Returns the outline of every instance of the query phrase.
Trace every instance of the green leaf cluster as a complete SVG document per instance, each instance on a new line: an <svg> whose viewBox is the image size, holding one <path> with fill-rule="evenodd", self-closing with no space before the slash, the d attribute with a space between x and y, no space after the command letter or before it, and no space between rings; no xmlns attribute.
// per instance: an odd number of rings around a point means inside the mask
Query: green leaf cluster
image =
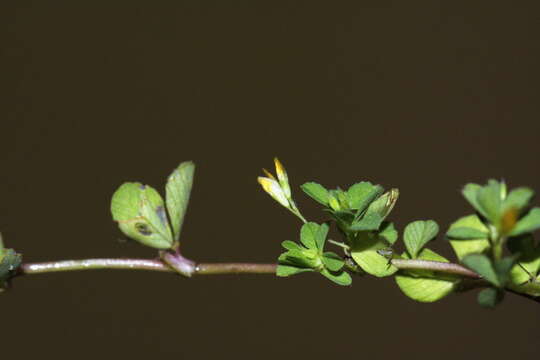
<svg viewBox="0 0 540 360"><path fill-rule="evenodd" d="M478 302L484 307L492 307L498 304L504 297L504 289L508 288L533 296L540 296L540 280L538 276L540 265L540 250L536 244L532 234L536 230L540 229L540 208L529 206L534 193L529 187L519 187L509 191L505 183L490 179L485 185L470 183L463 188L462 194L477 213L460 218L451 225L446 234L457 256L463 264L479 274L492 286L479 293ZM504 256L505 246L509 249L512 256Z"/></svg>
<svg viewBox="0 0 540 360"><path fill-rule="evenodd" d="M318 271L324 275L332 271L349 272L384 277L394 275L397 284L404 294L417 301L424 302L437 301L454 292L470 289L469 282L462 282L464 277L476 278L454 264L444 265L450 261L427 247L430 241L434 240L439 232L439 225L434 220L420 220L409 223L404 229L403 238L404 251L396 252L398 232L392 223L387 220L399 196L399 192L396 188L385 192L382 186L363 181L350 186L346 191L340 188L328 189L315 182L304 183L301 187L306 194L320 204L336 225L343 238L343 242L329 241L343 249L343 260L334 253L328 254L322 250L329 226L308 223L301 229L301 245L287 240L283 245L287 250L279 259L278 275L287 276L302 272ZM524 186L509 191L504 182L490 180L484 185L471 183L464 186L462 194L476 212L460 218L450 225L445 235L461 263L477 274L481 282L474 285L489 286L478 294L478 302L484 307L492 307L501 302L507 289L533 296L540 296L540 246L532 236L532 232L540 228L540 208L529 206L535 192ZM351 282L348 274L346 283L333 280L344 285Z"/></svg>
<svg viewBox="0 0 540 360"><path fill-rule="evenodd" d="M111 205L112 218L118 223L120 229L126 236L147 246L159 249L170 249L178 246L181 228L188 204L193 181L195 165L191 162L183 162L176 168L168 178L166 186L166 202L154 188L137 182L127 182L121 185L112 196Z"/></svg>
<svg viewBox="0 0 540 360"><path fill-rule="evenodd" d="M530 188L524 187L520 187L508 192L505 183L490 179L487 184L482 186L474 183L470 183L465 186L462 192L465 198L476 211L481 218L492 227L489 232L489 234L492 240L499 236L517 236L534 231L540 228L540 208L537 207L529 210L529 203L534 194ZM465 233L460 236L480 236L480 233ZM450 235L460 235L459 233Z"/></svg>
<svg viewBox="0 0 540 360"><path fill-rule="evenodd" d="M358 267L358 270L375 276L382 277L391 275L397 271L381 253L382 250L388 251L397 239L398 234L392 223L385 220L392 210L399 196L399 192L396 188L385 192L383 187L366 181L362 181L351 186L346 191L339 188L331 190L326 189L321 185L313 182L309 182L302 185L302 190L309 196L324 206L324 210L329 213L331 217L336 223L345 240L346 249L346 256L354 261L354 268Z"/></svg>
<svg viewBox="0 0 540 360"><path fill-rule="evenodd" d="M300 244L289 240L283 242L282 245L287 251L280 255L277 270L277 275L285 277L304 272L318 272L339 285L350 285L352 280L349 274L343 270L344 262L340 256L332 252L325 252L324 248L329 228L327 224L319 224L312 222L308 222L303 225L300 232Z"/></svg>

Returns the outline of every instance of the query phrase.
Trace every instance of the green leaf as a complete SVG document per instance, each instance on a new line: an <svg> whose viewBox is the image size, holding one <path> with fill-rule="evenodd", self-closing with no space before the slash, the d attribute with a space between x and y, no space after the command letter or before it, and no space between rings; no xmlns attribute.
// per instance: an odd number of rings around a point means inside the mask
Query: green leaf
<svg viewBox="0 0 540 360"><path fill-rule="evenodd" d="M398 269L389 263L388 259L378 253L378 250L387 249L388 245L384 240L379 239L376 235L372 235L368 233L360 233L358 237L353 242L351 249L351 256L356 263L366 272L377 277L382 277L389 276L395 273Z"/></svg>
<svg viewBox="0 0 540 360"><path fill-rule="evenodd" d="M471 254L466 256L462 259L462 263L475 272L481 276L487 281L498 287L502 286L500 279L499 279L497 271L494 266L491 260L486 256L482 254Z"/></svg>
<svg viewBox="0 0 540 360"><path fill-rule="evenodd" d="M387 217L395 205L399 196L399 189L392 189L385 193L378 198L370 204L365 213L364 217L367 217L373 214L375 214L383 220Z"/></svg>
<svg viewBox="0 0 540 360"><path fill-rule="evenodd" d="M352 283L352 279L350 275L347 272L343 271L339 273L333 273L325 269L321 271L321 274L335 283L342 286L347 286L351 284Z"/></svg>
<svg viewBox="0 0 540 360"><path fill-rule="evenodd" d="M316 241L317 234L319 229L319 225L313 222L308 222L301 227L300 240L305 247L311 249L315 249L317 248Z"/></svg>
<svg viewBox="0 0 540 360"><path fill-rule="evenodd" d="M518 236L523 234L532 232L536 230L540 229L540 208L536 207L529 211L527 215L520 219L511 232L509 236Z"/></svg>
<svg viewBox="0 0 540 360"><path fill-rule="evenodd" d="M431 240L438 234L439 228L436 222L432 220L424 221L420 220L411 223L407 225L404 231L404 240L407 250L412 257L412 258L416 258L419 251Z"/></svg>
<svg viewBox="0 0 540 360"><path fill-rule="evenodd" d="M346 192L345 192L339 188L337 189L332 191L335 197L338 199L340 206L341 209L350 209L349 200Z"/></svg>
<svg viewBox="0 0 540 360"><path fill-rule="evenodd" d="M378 233L378 236L382 238L387 241L390 245L392 245L397 241L398 237L398 233L394 226L395 225L391 222L383 222L381 229Z"/></svg>
<svg viewBox="0 0 540 360"><path fill-rule="evenodd" d="M382 216L377 213L368 213L364 217L357 221L353 222L349 228L350 230L355 232L360 231L371 231L378 230L380 226L384 219Z"/></svg>
<svg viewBox="0 0 540 360"><path fill-rule="evenodd" d="M314 270L310 268L299 268L294 266L278 264L276 271L276 275L280 277L286 277L305 272L313 272Z"/></svg>
<svg viewBox="0 0 540 360"><path fill-rule="evenodd" d="M309 196L316 201L323 205L328 206L329 200L329 195L328 190L321 185L317 183L313 182L308 182L302 185L301 184L301 189Z"/></svg>
<svg viewBox="0 0 540 360"><path fill-rule="evenodd" d="M489 235L489 234L480 230L472 228L466 227L455 227L448 230L446 235L448 238L460 240L471 240L486 239Z"/></svg>
<svg viewBox="0 0 540 360"><path fill-rule="evenodd" d="M329 229L329 228L328 224L324 223L319 226L319 229L316 235L316 243L317 247L321 252L324 248L324 247Z"/></svg>
<svg viewBox="0 0 540 360"><path fill-rule="evenodd" d="M428 303L437 301L452 293L455 287L455 282L444 280L440 280L433 278L419 278L403 275L396 275L395 279L398 286L404 294L415 301Z"/></svg>
<svg viewBox="0 0 540 360"><path fill-rule="evenodd" d="M319 225L313 222L308 222L302 226L300 235L302 244L309 249L316 249L323 250L324 245L329 228L327 224Z"/></svg>
<svg viewBox="0 0 540 360"><path fill-rule="evenodd" d="M289 240L286 240L281 243L282 247L283 247L288 250L296 250L300 251L302 250L301 246L294 242Z"/></svg>
<svg viewBox="0 0 540 360"><path fill-rule="evenodd" d="M111 202L111 210L114 220L118 222L120 230L127 236L147 246L162 249L167 249L171 247L173 243L173 236L167 218L164 207L164 203L161 197L157 191L151 187L137 182L123 183L113 195Z"/></svg>
<svg viewBox="0 0 540 360"><path fill-rule="evenodd" d="M485 217L486 217L486 214L485 214L483 209L478 202L477 199L478 192L483 188L479 185L474 183L468 183L470 184L466 184L462 191L463 195L473 208Z"/></svg>
<svg viewBox="0 0 540 360"><path fill-rule="evenodd" d="M535 192L531 189L526 187L520 187L515 189L510 192L506 198L503 203L503 213L509 210L514 209L520 211L528 206L529 203Z"/></svg>
<svg viewBox="0 0 540 360"><path fill-rule="evenodd" d="M323 263L327 269L333 272L339 271L344 266L344 262L342 258L338 255L332 252L326 252L323 255L321 259Z"/></svg>
<svg viewBox="0 0 540 360"><path fill-rule="evenodd" d="M141 198L140 215L144 218L148 220L152 228L153 227L155 232L159 233L163 238L170 242L172 241L172 234L171 230L165 209L164 202L160 194L153 188L146 185L141 194Z"/></svg>
<svg viewBox="0 0 540 360"><path fill-rule="evenodd" d="M456 285L460 282L459 278L450 276L444 277L440 277L431 271L426 271L410 270L408 271L402 271L395 275L395 279L397 284L404 294L414 300L421 302L433 302L439 300L453 292ZM425 248L418 255L418 259L433 261L448 262L448 260L429 249ZM410 257L406 254L402 254L405 259Z"/></svg>
<svg viewBox="0 0 540 360"><path fill-rule="evenodd" d="M288 265L297 267L302 268L314 268L316 265L316 261L315 257L309 256L304 251L294 250L289 250L279 256L278 260L280 265Z"/></svg>
<svg viewBox="0 0 540 360"><path fill-rule="evenodd" d="M504 291L496 288L490 287L479 292L477 300L479 304L483 307L489 308L493 308L497 305L503 300L504 296Z"/></svg>
<svg viewBox="0 0 540 360"><path fill-rule="evenodd" d="M182 226L188 205L193 182L195 167L193 162L187 161L189 162L183 162L169 175L166 185L166 204L170 219L175 240L178 241L180 236Z"/></svg>
<svg viewBox="0 0 540 360"><path fill-rule="evenodd" d="M500 183L494 180L490 180L488 184L480 189L477 193L477 202L479 206L483 209L483 215L493 224L498 225L499 221L501 217L502 209L502 196L501 196L503 189Z"/></svg>
<svg viewBox="0 0 540 360"><path fill-rule="evenodd" d="M367 208L369 204L382 194L383 188L378 185L374 185L369 182L361 182L353 185L348 189L347 193L349 201L350 208L357 210L357 214L361 213Z"/></svg>
<svg viewBox="0 0 540 360"><path fill-rule="evenodd" d="M418 278L402 275L396 275L395 278L397 284L403 293L410 298L419 302L434 302L440 300L454 291L455 283L450 281L434 279L435 278Z"/></svg>
<svg viewBox="0 0 540 360"><path fill-rule="evenodd" d="M489 230L481 221L477 215L469 215L459 219L451 225L447 234L455 230L455 229L464 228L471 229L485 234L484 238L480 239L456 239L450 240L451 245L459 259L461 259L465 256L472 253L481 253L490 247L490 243L488 239L489 235L488 236Z"/></svg>
<svg viewBox="0 0 540 360"><path fill-rule="evenodd" d="M335 191L333 190L331 191L329 191L328 200L329 207L333 210L337 212L343 210L335 194Z"/></svg>

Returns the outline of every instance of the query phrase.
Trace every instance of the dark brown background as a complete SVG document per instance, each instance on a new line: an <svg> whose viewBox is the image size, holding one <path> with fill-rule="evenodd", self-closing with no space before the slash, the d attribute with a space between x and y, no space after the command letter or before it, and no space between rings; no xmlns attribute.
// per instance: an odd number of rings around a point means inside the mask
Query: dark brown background
<svg viewBox="0 0 540 360"><path fill-rule="evenodd" d="M365 179L400 188L402 196L392 216L400 228L413 219L435 218L445 230L450 222L470 211L458 191L466 181L484 182L488 177L503 178L512 186L529 185L540 191L538 151L540 108L539 48L540 18L536 2L454 2L173 1L167 2L3 1L0 7L1 229L8 243L23 253L26 261L113 256L152 256L151 250L117 241L121 236L109 214L110 195L123 180L139 180L162 189L166 175L182 160L193 159L198 165L195 187L183 235L184 253L200 261L276 261L282 239L296 239L300 223L260 190L255 180L262 166L272 167L272 157L278 155L287 166L294 186L313 179L331 187ZM118 356L134 358L319 358L426 358L453 359L488 353L497 358L537 359L540 306L511 295L497 311L481 310L475 303L475 294L453 296L434 304L417 304L402 295L392 280L357 279L351 288L341 288L313 274L283 280L271 276L205 277L188 280L169 275L141 272L101 271L44 275L18 279L12 292L0 298L2 359L8 355L87 359ZM306 215L317 222L324 218L315 205L295 188L296 199ZM450 255L443 239L432 245Z"/></svg>

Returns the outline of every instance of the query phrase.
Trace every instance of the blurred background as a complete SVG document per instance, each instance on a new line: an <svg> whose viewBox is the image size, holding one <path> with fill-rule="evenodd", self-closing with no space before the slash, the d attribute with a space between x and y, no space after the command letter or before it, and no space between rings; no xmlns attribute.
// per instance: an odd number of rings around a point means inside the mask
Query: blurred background
<svg viewBox="0 0 540 360"><path fill-rule="evenodd" d="M0 149L1 177L0 228L8 245L23 253L26 262L95 257L152 257L154 251L124 241L108 211L112 192L124 181L137 180L162 189L167 175L180 161L193 159L197 165L196 179L183 234L183 253L199 261L236 261L275 262L283 239L298 239L299 221L260 190L255 178L279 156L288 170L297 203L308 218L317 222L326 219L315 203L302 194L297 185L313 180L334 188L364 179L400 189L401 196L391 218L401 230L412 219L436 219L444 232L452 221L471 212L459 191L466 182L484 182L490 177L506 180L510 186L528 185L540 191L538 147L540 125L539 10L538 2L392 1L334 2L300 1L111 1L107 2L55 1L5 1L0 4ZM99 271L40 275L16 279L13 290L2 296L2 357L109 358L296 358L380 358L451 359L467 357L538 359L539 305L510 294L495 312L478 308L475 293L448 297L435 304L418 304L402 295L392 279L356 278L351 288L342 288L312 273L285 279L262 275L200 277L189 280L168 274L128 271ZM451 257L448 244L441 237L431 247Z"/></svg>

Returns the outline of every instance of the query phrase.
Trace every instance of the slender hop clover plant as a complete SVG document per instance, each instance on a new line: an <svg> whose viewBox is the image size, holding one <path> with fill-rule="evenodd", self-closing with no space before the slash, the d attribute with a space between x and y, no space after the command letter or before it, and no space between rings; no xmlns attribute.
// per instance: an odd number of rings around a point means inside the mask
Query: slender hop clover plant
<svg viewBox="0 0 540 360"><path fill-rule="evenodd" d="M298 241L285 240L281 243L285 251L279 256L277 264L233 263L198 263L183 256L180 250L181 232L194 179L195 165L191 162L182 162L168 177L165 189L165 200L153 187L136 182L127 182L121 185L112 196L111 212L121 231L128 237L146 246L157 250L157 257L150 259L91 259L56 261L40 263L22 263L22 256L12 249L5 248L0 235L0 291L7 288L16 276L61 271L96 269L134 269L173 272L183 276L250 273L255 274L272 274L283 277L309 272L319 273L337 285L350 286L354 276L394 277L396 284L407 297L420 302L434 302L449 295L479 288L478 303L485 307L494 307L501 302L507 291L540 303L540 246L533 236L533 232L540 229L540 208L529 205L535 192L525 186L508 191L505 182L490 180L485 185L467 184L463 189L462 194L472 207L472 213L458 219L452 223L444 236L456 254L457 263L453 263L427 247L440 233L439 225L433 220L419 220L408 223L401 235L388 218L399 197L398 188L385 191L382 186L366 181L355 183L346 190L340 188L328 189L313 181L300 186L304 193L321 205L329 220L319 224L306 220L293 199L287 171L276 157L275 162L276 176L263 169L266 176L258 177L258 182L271 197L302 221ZM340 236L339 240L328 239L329 229L334 226ZM332 245L338 253L326 250Z"/></svg>

